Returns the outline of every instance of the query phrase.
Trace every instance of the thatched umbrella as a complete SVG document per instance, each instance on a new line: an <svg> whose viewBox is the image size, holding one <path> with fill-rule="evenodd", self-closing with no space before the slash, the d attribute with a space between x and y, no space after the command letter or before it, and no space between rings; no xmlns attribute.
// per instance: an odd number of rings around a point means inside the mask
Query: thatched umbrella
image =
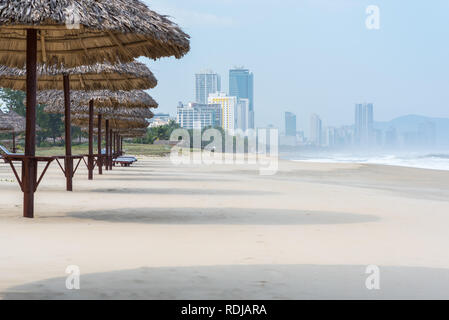
<svg viewBox="0 0 449 320"><path fill-rule="evenodd" d="M0 132L3 133L17 132L21 132L25 131L25 118L19 115L15 112L11 110L7 111L4 111L0 110Z"/></svg>
<svg viewBox="0 0 449 320"><path fill-rule="evenodd" d="M74 91L71 96L71 104L75 106L75 111L80 105L83 106L89 103L89 110L95 111L107 108L111 109L138 108L144 109L157 108L158 105L151 96L144 91L140 90L124 91L119 91L101 90L99 91L91 91L87 92L81 91ZM47 105L46 110L49 112L56 112L61 113L64 104L63 93L57 90L48 90L39 92L38 97L39 102ZM110 119L105 119L104 123L106 131L106 148L108 151L106 157L106 170L112 170L112 139L116 137L112 131L113 126ZM99 128L103 123L100 118Z"/></svg>
<svg viewBox="0 0 449 320"><path fill-rule="evenodd" d="M124 117L106 118L105 119L103 124L106 124L106 121L109 121L109 127L112 132L117 131L121 129L136 128L140 128L144 126L148 126L149 122L145 118L135 117L128 117L122 116ZM89 116L84 114L81 114L72 116L72 123L76 126L83 127L88 126L89 122Z"/></svg>
<svg viewBox="0 0 449 320"><path fill-rule="evenodd" d="M107 170L112 170L112 165L113 155L118 153L116 152L120 149L119 144L121 145L122 138L121 140L120 132L125 131L132 129L140 129L149 127L149 122L145 118L139 117L119 116L115 116L112 118L105 118L105 126L110 129L106 132L108 132L108 138L106 146L106 166ZM81 114L74 116L73 121L74 124L81 127L84 127L88 126L88 116ZM148 116L150 117L154 115L149 111L152 114Z"/></svg>
<svg viewBox="0 0 449 320"><path fill-rule="evenodd" d="M0 133L12 133L12 152L16 154L16 134L25 131L26 123L25 118L21 116L12 110L4 111L0 110ZM37 126L36 131L41 129Z"/></svg>
<svg viewBox="0 0 449 320"><path fill-rule="evenodd" d="M15 67L24 67L26 60L27 33L40 40L37 46L37 63L53 65L63 65L67 67L74 67L82 65L90 65L97 62L108 61L113 63L121 61L125 62L141 56L156 59L162 57L174 56L179 59L189 51L189 36L166 17L148 9L146 5L136 0L27 0L0 0L0 64Z"/></svg>
<svg viewBox="0 0 449 320"><path fill-rule="evenodd" d="M137 57L144 56L155 59L160 57L169 56L181 57L189 51L189 36L181 31L178 27L166 18L150 10L142 3L137 0L13 0L0 0L0 64L22 68L26 65L27 75L27 107L25 145L25 157L17 159L23 162L21 187L24 193L24 216L32 218L34 214L34 192L40 182L36 180L38 161L42 160L48 163L53 159L35 158L36 91L37 87L37 63L73 67L107 61L114 63L119 61L128 62ZM64 76L64 91L69 92L69 78ZM68 94L65 101L69 100Z"/></svg>
<svg viewBox="0 0 449 320"><path fill-rule="evenodd" d="M123 90L127 91L137 89L141 90L154 88L157 84L157 80L154 75L145 64L138 62L112 64L108 63L99 63L92 65L69 68L43 65L39 65L37 69L38 77L37 89L40 91L45 90L63 90L63 79L64 75L70 75L70 90L77 90L91 91L107 89L114 91ZM0 65L0 87L16 90L26 91L26 69L13 68L2 65Z"/></svg>
<svg viewBox="0 0 449 320"><path fill-rule="evenodd" d="M117 129L113 129L118 137L117 142L117 149L119 154L122 155L123 153L123 139L126 138L141 138L146 136L148 128L147 123L146 125L140 128ZM80 129L85 132L88 132L88 126L84 126Z"/></svg>
<svg viewBox="0 0 449 320"><path fill-rule="evenodd" d="M144 89L149 89L153 88L157 85L157 81L153 74L146 65L138 62L133 62L129 63L120 63L113 65L109 63L98 63L94 65L71 68L58 67L54 66L38 66L38 90L47 90L52 89L59 90L63 89L64 78L70 76L70 90L85 90L92 91L100 89L119 90ZM26 71L22 69L0 66L0 87L7 87L16 90L26 90ZM71 145L70 116L66 116L65 126L66 156L64 160L65 164L66 188L69 192L73 190L72 180L73 164ZM93 147L93 133L89 137L88 176L89 181L93 179L94 160ZM65 94L60 94L60 102L64 108L63 113L70 115L71 104L65 98ZM102 173L102 160L100 155L97 161L100 175Z"/></svg>
<svg viewBox="0 0 449 320"><path fill-rule="evenodd" d="M158 104L154 100L149 94L142 90L137 90L125 91L121 90L117 91L105 90L99 90L97 91L73 91L70 98L71 105L75 108L80 105L84 106L89 104L89 102L93 100L95 105L94 108L104 107L115 108L113 107L157 108ZM63 91L57 90L46 90L39 92L37 98L39 103L40 103L52 106L47 110L59 110L59 112L63 112L64 108L64 95Z"/></svg>

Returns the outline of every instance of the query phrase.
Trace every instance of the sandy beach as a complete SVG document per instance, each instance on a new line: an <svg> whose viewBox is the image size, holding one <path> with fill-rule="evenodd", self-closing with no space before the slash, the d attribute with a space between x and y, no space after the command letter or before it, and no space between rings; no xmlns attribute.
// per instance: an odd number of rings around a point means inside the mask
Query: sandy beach
<svg viewBox="0 0 449 320"><path fill-rule="evenodd" d="M22 219L22 194L8 165L0 163L0 298L9 299L348 299L449 298L449 172L377 165L304 163L280 161L278 174L271 176L261 176L255 167L248 165L172 165L169 159L141 157L134 167L117 168L88 182L85 166L80 168L74 181L74 193L64 192L65 182L58 165L53 164L36 194L36 219ZM66 290L66 268L70 265L79 266L81 273L81 290ZM368 290L365 285L367 265L377 265L380 270L380 290Z"/></svg>

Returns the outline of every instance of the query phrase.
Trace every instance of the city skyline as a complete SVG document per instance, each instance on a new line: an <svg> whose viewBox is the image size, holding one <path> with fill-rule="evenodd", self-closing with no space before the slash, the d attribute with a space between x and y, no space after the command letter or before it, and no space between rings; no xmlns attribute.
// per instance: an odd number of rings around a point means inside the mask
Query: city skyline
<svg viewBox="0 0 449 320"><path fill-rule="evenodd" d="M165 58L155 62L146 61L160 81L160 85L149 93L159 102L163 112L175 113L177 102L181 99L194 101L194 84L191 80L193 74L205 68L210 68L222 75L222 91L228 92L228 70L237 65L243 65L257 75L256 94L256 126L266 126L272 124L280 128L284 121L282 112L275 113L271 111L288 109L298 115L298 126L308 127L308 116L314 112L321 115L328 125L338 126L348 123L353 117L353 105L360 101L370 101L376 105L376 118L380 121L387 121L405 114L415 114L433 117L449 117L449 110L442 101L449 101L449 80L446 74L449 67L449 45L442 41L449 29L449 20L444 18L449 9L449 1L434 0L431 6L416 1L408 2L406 6L399 2L380 0L376 1L380 8L381 21L380 30L368 30L365 25L366 9L373 1L331 0L274 2L270 1L213 1L195 0L187 2L178 0L157 0L146 2L154 9L172 16L192 35L192 51L184 59L172 62ZM256 3L260 3L260 15L249 14ZM264 16L274 20L270 26L262 24Z"/></svg>
<svg viewBox="0 0 449 320"><path fill-rule="evenodd" d="M221 75L209 69L195 73L195 102L190 102L186 104L179 102L176 113L176 121L182 128L191 129L201 129L208 126L219 126L228 131L241 130L244 132L249 129L255 129L254 120L255 115L254 108L254 75L250 70L243 67L236 67L229 70L229 94L221 90ZM216 111L217 106L220 106L220 112ZM220 121L212 120L217 118L218 116Z"/></svg>

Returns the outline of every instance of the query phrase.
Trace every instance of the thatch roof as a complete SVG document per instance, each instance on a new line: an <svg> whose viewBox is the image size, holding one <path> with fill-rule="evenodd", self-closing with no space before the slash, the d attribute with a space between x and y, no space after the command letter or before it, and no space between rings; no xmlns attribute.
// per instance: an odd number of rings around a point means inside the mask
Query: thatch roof
<svg viewBox="0 0 449 320"><path fill-rule="evenodd" d="M0 110L0 132L3 133L21 132L25 131L25 118L19 115L15 112L11 110L7 112L4 112Z"/></svg>
<svg viewBox="0 0 449 320"><path fill-rule="evenodd" d="M130 138L145 137L147 134L147 129L145 128L141 129L137 128L138 129L132 129L119 131L120 136L124 138Z"/></svg>
<svg viewBox="0 0 449 320"><path fill-rule="evenodd" d="M149 108L121 107L113 107L115 108L107 107L98 107L94 109L94 115L97 116L100 114L106 119L121 117L139 117L147 119L151 119L154 115ZM71 109L72 114L78 114L89 115L89 106L77 106ZM50 113L61 113L63 112L59 109L52 106L46 106L44 109L45 112Z"/></svg>
<svg viewBox="0 0 449 320"><path fill-rule="evenodd" d="M117 117L112 119L108 119L109 123L111 129L122 129L137 128L148 127L149 123L145 118L133 117ZM87 127L89 122L89 116L84 114L80 114L78 115L73 115L71 120L73 125L81 127ZM105 123L106 119L103 119L102 124L103 130L105 127ZM98 124L95 122L95 126Z"/></svg>
<svg viewBox="0 0 449 320"><path fill-rule="evenodd" d="M157 84L156 78L146 65L138 62L132 62L130 63L121 63L114 65L107 63L97 64L72 68L60 68L43 65L38 67L38 90L63 90L63 74L70 74L70 86L72 90L84 90L89 91L107 89L115 91L119 90L148 89L154 88ZM0 87L26 91L26 69L12 68L0 65Z"/></svg>
<svg viewBox="0 0 449 320"><path fill-rule="evenodd" d="M157 108L158 105L149 94L141 90L121 91L98 90L100 91L91 91L87 92L83 91L73 91L70 96L71 100L71 105L75 108L80 105L87 105L92 100L94 100L94 108L103 107L119 107L152 108ZM47 109L49 112L64 113L64 95L63 91L57 90L47 90L38 92L37 99L38 103L48 105Z"/></svg>
<svg viewBox="0 0 449 320"><path fill-rule="evenodd" d="M156 59L162 57L174 56L179 59L190 50L189 37L175 24L166 17L151 10L144 4L136 0L0 0L0 64L15 67L24 68L26 59L26 29L38 29L38 62L42 64L57 65L72 67L107 61L114 63L119 61L128 62L140 56Z"/></svg>
<svg viewBox="0 0 449 320"><path fill-rule="evenodd" d="M147 127L142 127L144 128L138 128L118 129L113 129L113 131L119 134L124 138L144 137L147 133ZM88 132L88 127L84 126L85 127L81 127L81 131ZM99 131L95 128L94 128L94 134L95 136L98 132Z"/></svg>

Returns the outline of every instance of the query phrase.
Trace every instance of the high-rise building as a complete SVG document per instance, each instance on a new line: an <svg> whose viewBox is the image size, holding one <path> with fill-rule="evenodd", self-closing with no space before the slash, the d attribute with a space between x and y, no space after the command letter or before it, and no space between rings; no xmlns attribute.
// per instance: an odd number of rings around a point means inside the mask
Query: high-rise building
<svg viewBox="0 0 449 320"><path fill-rule="evenodd" d="M196 102L200 104L207 104L208 100L209 94L214 93L221 91L221 77L217 74L212 71L208 70L203 72L195 74L196 82Z"/></svg>
<svg viewBox="0 0 449 320"><path fill-rule="evenodd" d="M355 143L358 145L366 145L364 146L370 145L373 141L373 103L365 103L363 104L356 104L355 109Z"/></svg>
<svg viewBox="0 0 449 320"><path fill-rule="evenodd" d="M237 97L239 99L249 99L248 120L248 129L255 129L254 120L254 75L248 69L240 68L234 68L229 71L229 95Z"/></svg>
<svg viewBox="0 0 449 320"><path fill-rule="evenodd" d="M310 124L310 135L309 139L311 143L312 144L316 146L321 146L322 144L322 121L318 115L314 114L311 115Z"/></svg>
<svg viewBox="0 0 449 320"><path fill-rule="evenodd" d="M249 99L238 99L235 112L235 126L234 124L235 129L240 129L245 132L249 127L248 114L249 116Z"/></svg>
<svg viewBox="0 0 449 320"><path fill-rule="evenodd" d="M209 95L208 102L210 104L218 104L221 106L222 126L223 129L228 130L232 132L235 128L235 111L238 101L237 97L233 96L229 96L222 92L217 92Z"/></svg>
<svg viewBox="0 0 449 320"><path fill-rule="evenodd" d="M294 113L289 112L285 112L285 132L286 136L296 136L296 130L297 132L296 125L297 125L296 116Z"/></svg>
<svg viewBox="0 0 449 320"><path fill-rule="evenodd" d="M217 104L206 104L190 103L187 105L185 105L180 102L177 108L177 122L182 128L189 129L198 129L200 130L206 127L214 127L221 126L221 105Z"/></svg>

